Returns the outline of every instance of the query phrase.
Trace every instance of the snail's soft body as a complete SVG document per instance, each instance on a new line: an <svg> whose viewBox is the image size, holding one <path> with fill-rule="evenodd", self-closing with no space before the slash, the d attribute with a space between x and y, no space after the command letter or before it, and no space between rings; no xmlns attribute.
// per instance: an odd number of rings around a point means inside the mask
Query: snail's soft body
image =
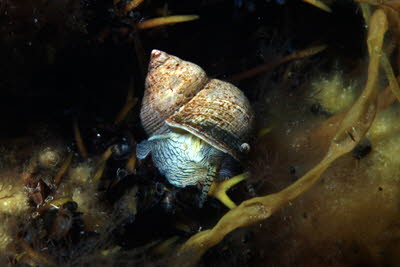
<svg viewBox="0 0 400 267"><path fill-rule="evenodd" d="M142 103L141 116L142 123L150 138L137 146L137 158L142 159L151 153L154 164L170 183L178 187L182 187L199 184L203 186L202 194L200 198L200 206L202 205L213 180L218 178L221 167L226 159L234 159L239 160L248 146L246 142L252 125L254 116L248 100L240 90L229 83L214 79L208 79L205 73L199 66L157 50L153 50L146 82L146 92Z"/></svg>
<svg viewBox="0 0 400 267"><path fill-rule="evenodd" d="M224 156L223 152L218 150L191 134L171 133L154 136L139 144L137 148L137 158L145 158L150 152L154 163L159 170L168 180L172 184L178 187L184 187L190 185L194 185L205 182L207 176L216 177L219 167Z"/></svg>

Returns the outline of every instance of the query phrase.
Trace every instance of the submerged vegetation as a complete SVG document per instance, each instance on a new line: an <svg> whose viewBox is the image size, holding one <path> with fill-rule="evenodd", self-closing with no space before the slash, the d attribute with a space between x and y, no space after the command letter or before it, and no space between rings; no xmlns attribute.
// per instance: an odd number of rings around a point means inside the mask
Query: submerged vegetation
<svg viewBox="0 0 400 267"><path fill-rule="evenodd" d="M177 1L81 1L65 0L56 5L47 1L35 1L28 7L18 1L0 4L4 25L1 29L1 53L5 59L1 67L4 104L2 108L3 129L0 141L0 266L124 266L128 265L189 266L273 266L399 266L399 228L400 174L398 154L400 146L398 73L400 5L399 1L299 1L284 3L257 1L202 1L190 4ZM214 182L204 207L198 208L195 201L200 189L195 187L177 188L171 185L158 172L150 160L137 160L135 153L136 144L146 137L140 124L139 113L149 52L155 47L202 65L212 76L231 81L244 91L256 111L257 123L248 158L232 172L238 175L223 182ZM310 21L298 23L298 16L311 18L318 25L312 28ZM26 21L17 18L31 14L33 26ZM343 20L344 25L334 23Z"/></svg>

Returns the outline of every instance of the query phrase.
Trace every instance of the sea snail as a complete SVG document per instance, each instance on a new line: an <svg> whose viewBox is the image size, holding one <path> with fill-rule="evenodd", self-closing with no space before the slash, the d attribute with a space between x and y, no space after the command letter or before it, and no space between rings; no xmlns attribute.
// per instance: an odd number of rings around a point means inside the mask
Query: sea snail
<svg viewBox="0 0 400 267"><path fill-rule="evenodd" d="M178 187L184 187L190 185L202 185L202 192L199 198L199 206L201 207L206 199L212 181L219 178L221 172L228 172L222 167L227 160L232 159L239 161L249 149L248 140L254 119L254 114L249 102L241 90L230 83L215 79L209 79L203 69L193 63L184 61L179 58L158 50L153 50L152 52L145 84L145 91L140 114L142 125L150 138L137 145L137 158L144 159L151 153L154 164L170 183Z"/></svg>

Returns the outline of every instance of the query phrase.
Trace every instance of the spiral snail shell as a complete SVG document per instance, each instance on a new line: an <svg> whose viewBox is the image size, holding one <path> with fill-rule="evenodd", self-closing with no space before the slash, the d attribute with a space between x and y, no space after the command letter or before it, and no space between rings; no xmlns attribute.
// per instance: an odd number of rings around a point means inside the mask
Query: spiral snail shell
<svg viewBox="0 0 400 267"><path fill-rule="evenodd" d="M137 158L142 159L151 153L153 161L162 174L175 186L182 187L189 185L201 184L203 193L200 197L200 206L205 201L211 182L217 178L224 160L229 156L239 161L249 148L247 143L254 119L254 115L249 102L245 96L240 90L230 83L215 79L209 79L203 69L192 63L158 50L152 50L148 72L145 85L146 89L142 104L140 117L143 126L150 138L137 146Z"/></svg>

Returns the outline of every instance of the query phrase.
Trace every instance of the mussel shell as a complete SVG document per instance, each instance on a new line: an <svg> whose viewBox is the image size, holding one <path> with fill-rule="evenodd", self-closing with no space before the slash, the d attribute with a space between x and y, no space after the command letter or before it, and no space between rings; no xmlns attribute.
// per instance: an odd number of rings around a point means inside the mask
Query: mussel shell
<svg viewBox="0 0 400 267"><path fill-rule="evenodd" d="M167 125L173 128L182 129L193 134L213 146L237 159L241 159L243 155L242 144L246 142L251 130L254 119L254 114L248 100L245 96L242 91L230 83L215 79L211 79L197 95L166 120Z"/></svg>
<svg viewBox="0 0 400 267"><path fill-rule="evenodd" d="M169 132L169 127L165 124L165 120L177 111L198 93L208 81L205 71L197 65L190 62L181 60L181 59L158 50L152 50L148 73L145 85L146 89L142 104L141 114L140 114L142 125L149 136Z"/></svg>

